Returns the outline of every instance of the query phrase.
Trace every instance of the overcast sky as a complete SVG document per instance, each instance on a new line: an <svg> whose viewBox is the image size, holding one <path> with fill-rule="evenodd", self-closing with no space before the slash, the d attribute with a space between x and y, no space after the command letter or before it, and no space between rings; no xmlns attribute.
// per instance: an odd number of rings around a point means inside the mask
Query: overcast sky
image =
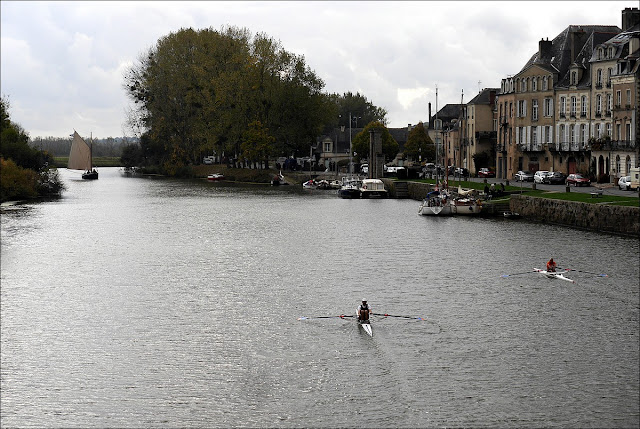
<svg viewBox="0 0 640 429"><path fill-rule="evenodd" d="M285 50L304 56L307 64L325 83L325 91L331 93L360 92L375 105L387 109L390 128L427 121L429 101L435 114L436 88L438 108L451 103L467 102L477 94L480 88L499 87L502 78L517 73L537 50L540 38L552 39L569 25L621 25L621 11L626 7L638 7L638 1L621 1L459 2L455 1L369 2L269 2L218 1L204 2L135 1L121 2L28 2L2 0L1 5L1 93L9 100L11 119L22 126L32 137L67 136L75 129L81 134L102 138L131 135L123 126L128 100L122 86L123 74L143 52L155 45L158 39L181 28L212 28L218 30L227 25L246 28L253 34L263 32L282 43Z"/></svg>

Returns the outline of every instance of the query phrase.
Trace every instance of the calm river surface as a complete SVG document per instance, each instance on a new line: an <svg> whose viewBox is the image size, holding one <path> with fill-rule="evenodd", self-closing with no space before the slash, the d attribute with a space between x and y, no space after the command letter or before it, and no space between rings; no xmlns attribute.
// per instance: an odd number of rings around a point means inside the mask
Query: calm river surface
<svg viewBox="0 0 640 429"><path fill-rule="evenodd" d="M417 200L343 200L330 191L303 192L299 187L241 187L206 182L123 177L118 169L101 168L99 181L82 181L76 173L60 170L68 189L59 201L22 205L1 214L1 427L452 427L639 427L639 245L638 240L505 219L435 218L419 216ZM374 337L370 338L351 319L297 319L301 316L351 315L364 296L376 311L397 315L422 316L425 320L373 317ZM503 273L521 273L543 265L550 256L561 266L610 275L606 278L572 271L578 285L529 274L500 278Z"/></svg>

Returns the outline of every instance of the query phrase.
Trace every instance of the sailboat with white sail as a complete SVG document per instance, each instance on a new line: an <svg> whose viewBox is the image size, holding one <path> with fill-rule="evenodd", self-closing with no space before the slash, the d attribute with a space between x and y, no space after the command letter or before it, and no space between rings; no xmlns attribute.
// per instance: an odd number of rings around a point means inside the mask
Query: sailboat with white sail
<svg viewBox="0 0 640 429"><path fill-rule="evenodd" d="M67 168L75 170L83 170L82 178L88 180L98 180L98 173L92 165L92 145L87 144L75 130L74 131Z"/></svg>

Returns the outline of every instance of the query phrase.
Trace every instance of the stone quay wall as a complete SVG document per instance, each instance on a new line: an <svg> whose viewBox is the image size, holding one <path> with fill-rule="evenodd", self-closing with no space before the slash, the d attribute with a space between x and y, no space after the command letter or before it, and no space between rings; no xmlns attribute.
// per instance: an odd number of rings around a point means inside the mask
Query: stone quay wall
<svg viewBox="0 0 640 429"><path fill-rule="evenodd" d="M640 237L640 207L619 206L558 200L520 195L510 195L510 207L511 211L519 213L523 218L534 221L568 226L588 230Z"/></svg>

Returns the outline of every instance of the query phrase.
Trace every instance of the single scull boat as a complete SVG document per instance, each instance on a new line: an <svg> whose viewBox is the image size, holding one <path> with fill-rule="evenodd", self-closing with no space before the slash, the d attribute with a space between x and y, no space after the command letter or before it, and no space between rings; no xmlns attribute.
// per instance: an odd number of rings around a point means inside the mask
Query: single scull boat
<svg viewBox="0 0 640 429"><path fill-rule="evenodd" d="M534 268L534 271L539 273L545 276L550 279L558 279L566 281L573 283L577 283L575 281L569 278L565 277L562 273L556 272L550 272L536 268Z"/></svg>
<svg viewBox="0 0 640 429"><path fill-rule="evenodd" d="M372 329L371 325L369 321L358 321L359 324L369 336L373 336Z"/></svg>

